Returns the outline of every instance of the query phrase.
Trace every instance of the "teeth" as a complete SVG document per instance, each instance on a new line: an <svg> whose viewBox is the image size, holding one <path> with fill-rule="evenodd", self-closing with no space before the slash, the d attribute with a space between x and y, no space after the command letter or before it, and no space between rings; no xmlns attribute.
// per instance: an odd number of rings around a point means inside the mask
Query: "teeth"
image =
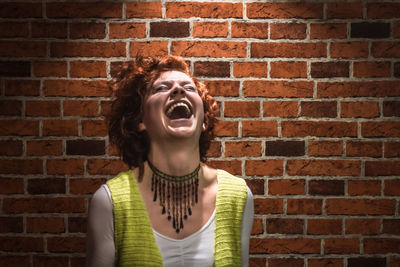
<svg viewBox="0 0 400 267"><path fill-rule="evenodd" d="M174 109L179 106L185 107L187 111L188 112L190 113L191 112L190 109L186 103L182 102L179 102L174 104L168 109L167 114L167 115L171 114Z"/></svg>

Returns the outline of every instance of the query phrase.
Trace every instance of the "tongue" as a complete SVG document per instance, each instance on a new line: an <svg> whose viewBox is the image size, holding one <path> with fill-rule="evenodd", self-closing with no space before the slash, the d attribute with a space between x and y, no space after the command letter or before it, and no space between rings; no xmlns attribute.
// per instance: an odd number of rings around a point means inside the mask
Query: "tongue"
<svg viewBox="0 0 400 267"><path fill-rule="evenodd" d="M171 113L170 113L168 117L173 120L176 119L185 119L190 117L191 115L187 110L185 107L179 106L175 108L174 109Z"/></svg>

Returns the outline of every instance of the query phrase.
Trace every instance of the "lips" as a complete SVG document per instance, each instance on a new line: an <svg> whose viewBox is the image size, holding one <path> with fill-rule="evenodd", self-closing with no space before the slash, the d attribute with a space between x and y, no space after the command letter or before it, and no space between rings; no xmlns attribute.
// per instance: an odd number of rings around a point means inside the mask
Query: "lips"
<svg viewBox="0 0 400 267"><path fill-rule="evenodd" d="M168 118L172 120L179 119L186 119L190 118L193 114L193 112L192 108L190 104L184 101L176 101L178 102L173 102L167 106L165 113Z"/></svg>

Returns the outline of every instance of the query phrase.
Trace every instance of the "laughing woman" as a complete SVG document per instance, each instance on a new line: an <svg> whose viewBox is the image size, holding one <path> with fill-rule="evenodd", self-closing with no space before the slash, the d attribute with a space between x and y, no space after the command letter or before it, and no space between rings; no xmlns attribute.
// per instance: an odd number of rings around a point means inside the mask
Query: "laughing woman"
<svg viewBox="0 0 400 267"><path fill-rule="evenodd" d="M212 139L217 105L215 100L208 93L204 85L192 77L184 60L177 57L167 56L162 57L138 58L135 63L122 70L116 83L118 89L112 108L109 125L109 140L116 145L124 162L130 167L129 171L120 173L101 187L94 195L90 205L89 220L87 258L88 266L197 266L248 266L249 241L253 218L253 197L244 180L233 176L222 170L213 169L205 164L205 155Z"/></svg>

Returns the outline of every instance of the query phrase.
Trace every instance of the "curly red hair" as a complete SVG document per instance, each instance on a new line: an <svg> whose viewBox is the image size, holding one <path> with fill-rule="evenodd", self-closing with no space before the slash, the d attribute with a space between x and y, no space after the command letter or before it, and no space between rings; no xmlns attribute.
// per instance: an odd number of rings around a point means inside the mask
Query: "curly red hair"
<svg viewBox="0 0 400 267"><path fill-rule="evenodd" d="M143 104L148 89L159 76L162 72L174 70L183 72L192 78L198 90L200 96L203 102L204 112L204 121L207 127L201 134L199 141L200 158L203 163L206 159L206 153L214 136L214 125L216 120L217 104L215 100L208 92L205 85L191 75L187 64L182 58L173 56L164 56L162 57L137 57L135 62L129 62L117 72L116 78L111 86L115 92L115 98L112 104L111 112L108 119L109 129L109 139L118 149L122 160L130 167L139 167L143 171L143 163L147 160L147 156L149 151L149 139L147 133L139 129L139 125L142 121L143 113Z"/></svg>

